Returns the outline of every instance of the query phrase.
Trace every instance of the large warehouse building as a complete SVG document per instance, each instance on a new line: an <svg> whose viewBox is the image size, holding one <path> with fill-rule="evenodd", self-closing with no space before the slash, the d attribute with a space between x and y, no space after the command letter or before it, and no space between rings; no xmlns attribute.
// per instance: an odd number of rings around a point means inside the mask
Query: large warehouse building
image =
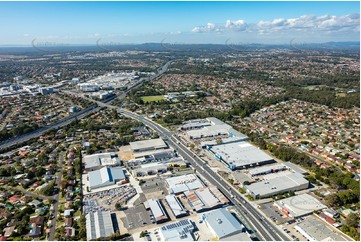
<svg viewBox="0 0 361 242"><path fill-rule="evenodd" d="M248 193L254 198L261 198L270 197L282 193L293 191L297 191L307 189L309 185L309 181L304 178L302 174L298 173L287 174L278 176L271 179L265 180L246 186L245 187Z"/></svg>
<svg viewBox="0 0 361 242"><path fill-rule="evenodd" d="M115 183L120 182L125 183L126 181L126 177L123 169L119 167L104 167L99 170L89 172L88 175L89 183L90 190L104 187L111 185L114 185Z"/></svg>
<svg viewBox="0 0 361 242"><path fill-rule="evenodd" d="M114 166L119 165L121 164L119 159L117 155L114 153L102 153L98 154L88 155L83 158L85 166L85 170L87 171L91 171L96 170L104 166Z"/></svg>
<svg viewBox="0 0 361 242"><path fill-rule="evenodd" d="M217 159L224 163L228 168L232 170L239 169L244 169L257 166L273 163L276 161L270 156L263 151L249 143L244 141L240 142L232 143L218 145L214 146L208 148L214 155Z"/></svg>
<svg viewBox="0 0 361 242"><path fill-rule="evenodd" d="M94 240L100 238L104 238L108 237L114 233L114 230L112 221L110 211L96 211L95 213L91 212L86 215L86 222L87 240Z"/></svg>
<svg viewBox="0 0 361 242"><path fill-rule="evenodd" d="M218 119L213 117L209 117L203 120L196 120L196 122L189 122L180 127L183 130L189 130L185 132L188 134L187 135L190 139L213 138L220 136L236 137L240 140L248 140L247 136L234 129L234 128Z"/></svg>
<svg viewBox="0 0 361 242"><path fill-rule="evenodd" d="M192 209L199 213L199 212L203 212L208 210L217 208L221 207L229 202L229 200L220 192L216 186L209 186L211 187L200 188L196 190L190 191L188 191L184 193L188 200L188 203Z"/></svg>
<svg viewBox="0 0 361 242"><path fill-rule="evenodd" d="M245 229L245 227L240 223L238 221L226 208L221 208L202 215L202 219L215 237L214 240L222 240L220 239L228 240L231 236L233 240L238 240L236 236L242 234ZM238 238L239 241L242 241L244 239Z"/></svg>
<svg viewBox="0 0 361 242"><path fill-rule="evenodd" d="M175 195L167 195L165 198L165 199L169 206L174 216L177 218L185 216L188 214L186 209L185 209L181 203Z"/></svg>
<svg viewBox="0 0 361 242"><path fill-rule="evenodd" d="M168 147L166 143L160 138L156 139L145 140L132 142L129 143L133 152L142 152L146 151L155 150L164 149Z"/></svg>
<svg viewBox="0 0 361 242"><path fill-rule="evenodd" d="M163 226L159 229L159 234L162 241L194 241L193 234L195 227L192 221L188 219L184 219L186 220L181 220L177 222Z"/></svg>
<svg viewBox="0 0 361 242"><path fill-rule="evenodd" d="M170 194L178 194L191 190L193 190L204 187L204 185L202 181L194 174L187 174L189 175L184 175L175 177L167 178L166 181L167 186Z"/></svg>
<svg viewBox="0 0 361 242"><path fill-rule="evenodd" d="M150 199L145 202L144 203L145 208L148 210L150 209L151 212L156 221L156 223L160 223L164 222L168 220L168 217L162 205L159 200Z"/></svg>
<svg viewBox="0 0 361 242"><path fill-rule="evenodd" d="M314 217L311 217L297 224L294 228L304 236L310 241L347 241L350 240L345 238L340 235L340 234L335 232L331 229L324 223L322 222L318 219Z"/></svg>
<svg viewBox="0 0 361 242"><path fill-rule="evenodd" d="M315 211L321 210L327 208L327 206L326 206L320 202L320 201L308 194L303 194L295 196L275 201L274 203L276 207L277 207L285 214L289 217L296 218L304 216L311 214Z"/></svg>

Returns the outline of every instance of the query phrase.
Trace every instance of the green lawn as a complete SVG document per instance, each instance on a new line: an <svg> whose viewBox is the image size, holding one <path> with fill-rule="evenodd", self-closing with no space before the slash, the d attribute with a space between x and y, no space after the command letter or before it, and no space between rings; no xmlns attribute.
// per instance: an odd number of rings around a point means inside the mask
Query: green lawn
<svg viewBox="0 0 361 242"><path fill-rule="evenodd" d="M163 95L160 95L156 96L145 96L140 98L146 103L149 102L152 102L164 100L164 96Z"/></svg>

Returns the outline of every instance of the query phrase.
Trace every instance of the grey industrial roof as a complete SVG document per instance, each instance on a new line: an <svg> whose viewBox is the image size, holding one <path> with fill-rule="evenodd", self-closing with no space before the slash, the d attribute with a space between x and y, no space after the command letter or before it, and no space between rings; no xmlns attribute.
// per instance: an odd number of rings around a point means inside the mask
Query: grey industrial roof
<svg viewBox="0 0 361 242"><path fill-rule="evenodd" d="M225 144L235 142L245 141L246 139L243 137L234 136L232 137L222 138L222 144ZM200 144L201 147L217 145L217 140L205 140L207 141L202 141Z"/></svg>
<svg viewBox="0 0 361 242"><path fill-rule="evenodd" d="M205 119L212 123L212 125L221 125L226 124L224 122L214 117L208 117Z"/></svg>
<svg viewBox="0 0 361 242"><path fill-rule="evenodd" d="M334 232L322 221L314 217L310 217L299 223L295 226L296 230L302 230L316 241L321 241L325 240L330 241L330 240L337 241L346 241L346 239Z"/></svg>
<svg viewBox="0 0 361 242"><path fill-rule="evenodd" d="M211 147L211 151L221 156L221 157L227 164L231 164L237 167L252 165L256 165L259 163L275 160L263 151L249 143L244 141L240 141L242 142L238 142L218 145Z"/></svg>
<svg viewBox="0 0 361 242"><path fill-rule="evenodd" d="M236 130L229 125L218 119L213 117L207 117L209 118L205 118L213 125L209 126L205 126L199 129L198 129L187 131L188 136L190 136L194 138L208 137L213 136L217 136L221 134L228 134L235 137L241 138L245 140L249 138L245 135Z"/></svg>
<svg viewBox="0 0 361 242"><path fill-rule="evenodd" d="M157 221L162 219L167 218L167 216L162 206L159 201L160 200L149 199L148 201L147 199L145 206L150 208L151 211L154 217Z"/></svg>
<svg viewBox="0 0 361 242"><path fill-rule="evenodd" d="M174 223L163 226L159 229L159 232L163 238L162 239L162 240L167 241L192 241L194 240L192 234L194 230L194 226L191 220L187 219L185 219Z"/></svg>
<svg viewBox="0 0 361 242"><path fill-rule="evenodd" d="M104 167L100 169L95 171L93 171L88 173L90 187L96 187L103 184L108 183L115 183L116 180L122 180L126 178L123 169L118 167Z"/></svg>
<svg viewBox="0 0 361 242"><path fill-rule="evenodd" d="M188 191L184 193L186 196L188 200L188 202L194 210L199 211L204 209L208 209L216 207L216 206L225 204L229 202L229 200L218 190L216 186L209 186L211 187L206 187L202 188L192 191Z"/></svg>
<svg viewBox="0 0 361 242"><path fill-rule="evenodd" d="M84 157L85 169L89 169L95 167L97 167L101 165L105 165L107 164L102 164L102 160L104 160L106 162L108 162L110 160L115 162L119 162L119 158L115 157L114 158L115 154L113 153L100 153L98 154L88 155Z"/></svg>
<svg viewBox="0 0 361 242"><path fill-rule="evenodd" d="M320 202L320 201L308 194L303 194L299 195L287 198L280 200L274 202L281 207L283 207L294 217L298 217L309 214L315 211L327 208L327 206L326 206Z"/></svg>
<svg viewBox="0 0 361 242"><path fill-rule="evenodd" d="M175 195L167 195L165 198L174 215L177 217L182 215L186 215L187 213L186 209L180 203L177 199Z"/></svg>
<svg viewBox="0 0 361 242"><path fill-rule="evenodd" d="M244 232L240 233L238 233L234 235L228 236L224 238L220 239L220 241L243 241L241 242L246 241L252 241L252 240L249 235L248 233Z"/></svg>
<svg viewBox="0 0 361 242"><path fill-rule="evenodd" d="M110 211L98 211L94 212L90 212L90 213L86 215L86 222L87 240L93 240L102 237L107 237L113 234L114 230L112 221L110 213Z"/></svg>
<svg viewBox="0 0 361 242"><path fill-rule="evenodd" d="M232 235L237 232L241 232L244 228L244 226L238 222L238 220L225 208L221 208L208 213L207 213L203 215L205 219L205 220L212 229L217 237L220 239Z"/></svg>
<svg viewBox="0 0 361 242"><path fill-rule="evenodd" d="M307 185L309 184L308 180L304 179L302 174L298 173L292 173L281 176L283 175L268 180L262 181L245 186L246 189L255 195L264 196L276 194L280 192L287 191L287 190L301 186L305 186L307 189Z"/></svg>
<svg viewBox="0 0 361 242"><path fill-rule="evenodd" d="M131 147L132 150L140 150L155 149L166 148L167 146L165 142L160 138L156 139L144 140L140 141L132 142L129 143Z"/></svg>
<svg viewBox="0 0 361 242"><path fill-rule="evenodd" d="M151 155L154 160L169 159L175 156L174 153L175 152L157 152L159 153L155 153Z"/></svg>
<svg viewBox="0 0 361 242"><path fill-rule="evenodd" d="M308 172L304 169L297 165L291 162L285 162L282 164L284 164L294 171L302 174L308 174Z"/></svg>
<svg viewBox="0 0 361 242"><path fill-rule="evenodd" d="M172 193L179 193L183 192L200 188L204 186L200 179L194 174L187 174L189 175L184 175L175 177L167 178L166 181L168 185L171 194Z"/></svg>
<svg viewBox="0 0 361 242"><path fill-rule="evenodd" d="M212 124L210 123L205 120L192 120L192 122L188 122L182 125L181 128L181 129L196 128L200 128L205 126L209 126Z"/></svg>
<svg viewBox="0 0 361 242"><path fill-rule="evenodd" d="M276 170L287 169L287 168L284 164L276 163L278 164L267 165L251 169L249 169L249 174L253 176L256 175L268 173L272 171L272 170Z"/></svg>

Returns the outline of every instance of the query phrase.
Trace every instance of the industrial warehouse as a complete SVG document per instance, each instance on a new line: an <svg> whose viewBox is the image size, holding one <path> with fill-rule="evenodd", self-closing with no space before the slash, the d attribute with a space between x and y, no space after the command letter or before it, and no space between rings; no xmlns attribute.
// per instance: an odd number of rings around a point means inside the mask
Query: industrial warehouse
<svg viewBox="0 0 361 242"><path fill-rule="evenodd" d="M296 218L304 216L311 214L315 211L320 211L318 210L326 209L327 207L315 198L308 194L303 194L280 200L275 201L274 203L277 208L278 208L285 214L289 217Z"/></svg>
<svg viewBox="0 0 361 242"><path fill-rule="evenodd" d="M126 177L123 169L119 167L104 167L99 170L89 172L88 175L89 183L90 190L104 187L111 185L113 185L118 182L125 183L126 183Z"/></svg>
<svg viewBox="0 0 361 242"><path fill-rule="evenodd" d="M156 223L161 223L166 221L169 219L162 205L159 200L151 199L144 202L144 205L146 209L151 211L152 214L155 219Z"/></svg>
<svg viewBox="0 0 361 242"><path fill-rule="evenodd" d="M116 166L121 164L119 159L117 155L113 153L99 153L101 154L88 155L84 157L83 161L85 166L85 170L88 171L93 171L98 169L104 166Z"/></svg>
<svg viewBox="0 0 361 242"><path fill-rule="evenodd" d="M170 194L179 194L187 191L196 189L204 187L204 185L202 181L194 174L190 174L186 175L180 176L168 178L167 177L166 182Z"/></svg>
<svg viewBox="0 0 361 242"><path fill-rule="evenodd" d="M244 141L240 142L224 144L217 145L207 148L212 152L216 158L225 164L228 168L232 170L239 169L245 169L251 167L259 166L272 163L276 163L274 159L263 151L249 143Z"/></svg>
<svg viewBox="0 0 361 242"><path fill-rule="evenodd" d="M247 238L250 240L248 236L242 235L245 231L245 227L240 223L237 220L226 208L221 208L202 215L202 219L210 230L214 236L214 240L243 241Z"/></svg>
<svg viewBox="0 0 361 242"><path fill-rule="evenodd" d="M104 238L108 237L114 233L114 230L112 221L110 211L98 211L96 212L91 212L86 215L87 239L88 240L94 240L98 238Z"/></svg>
<svg viewBox="0 0 361 242"><path fill-rule="evenodd" d="M140 141L132 142L129 143L133 152L141 152L153 150L157 150L164 149L168 147L166 143L160 138L156 139L144 140Z"/></svg>
<svg viewBox="0 0 361 242"><path fill-rule="evenodd" d="M249 185L245 186L247 193L251 195L254 198L263 198L270 197L282 193L293 191L297 191L307 189L309 185L309 181L304 178L302 174L298 173L290 173L285 174L278 174L273 178L254 183Z"/></svg>
<svg viewBox="0 0 361 242"><path fill-rule="evenodd" d="M203 212L208 210L217 208L221 207L229 202L229 201L215 186L211 186L211 187L200 188L196 190L190 191L188 191L184 193L187 199L189 204L194 211L199 212Z"/></svg>

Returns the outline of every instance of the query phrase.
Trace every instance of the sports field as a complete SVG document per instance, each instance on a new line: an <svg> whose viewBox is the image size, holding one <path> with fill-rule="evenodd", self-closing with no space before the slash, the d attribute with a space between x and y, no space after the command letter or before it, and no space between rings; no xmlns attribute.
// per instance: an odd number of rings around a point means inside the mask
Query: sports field
<svg viewBox="0 0 361 242"><path fill-rule="evenodd" d="M163 95L160 95L156 96L145 96L140 98L146 103L149 102L154 102L164 100L164 96Z"/></svg>

